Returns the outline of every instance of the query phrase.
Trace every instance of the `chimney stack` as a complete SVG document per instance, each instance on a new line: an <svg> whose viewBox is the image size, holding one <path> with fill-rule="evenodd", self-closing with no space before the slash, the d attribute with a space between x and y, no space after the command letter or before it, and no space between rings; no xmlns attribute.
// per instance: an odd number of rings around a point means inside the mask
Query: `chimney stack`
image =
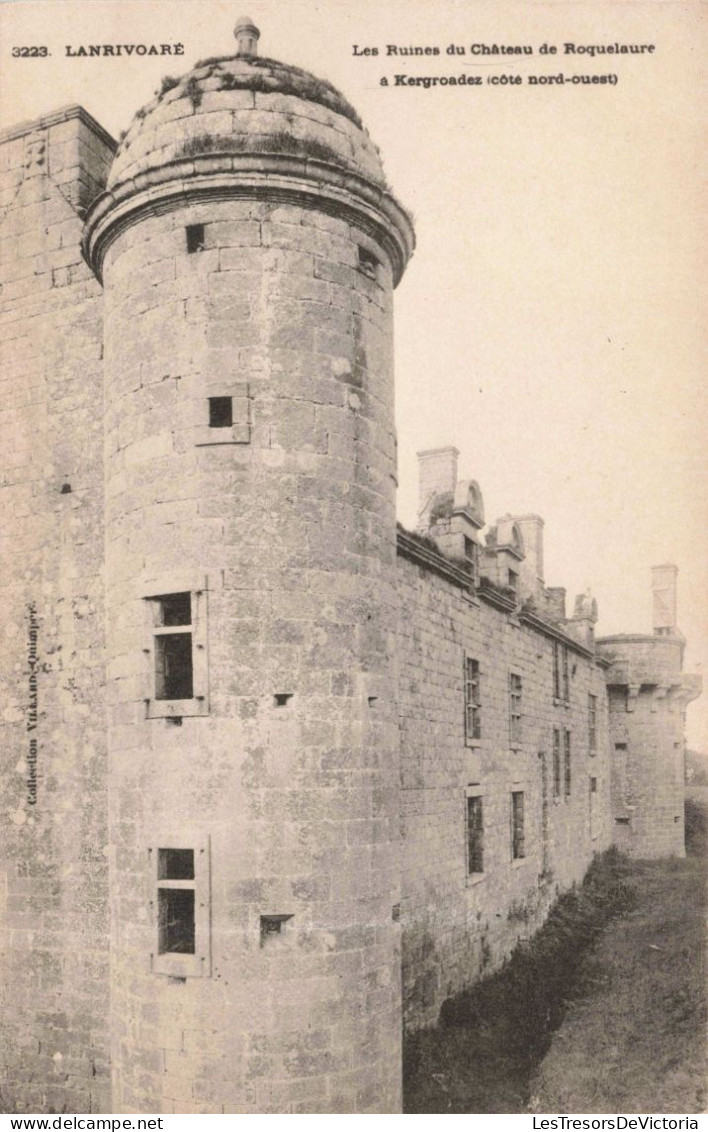
<svg viewBox="0 0 708 1132"><path fill-rule="evenodd" d="M450 446L442 448L422 451L417 453L419 464L419 494L418 523L419 529L428 530L427 516L431 502L437 495L449 493L453 498L457 481L457 463L459 452L455 447Z"/></svg>
<svg viewBox="0 0 708 1132"><path fill-rule="evenodd" d="M653 630L655 635L670 635L677 632L677 579L678 569L673 563L652 567L653 621Z"/></svg>

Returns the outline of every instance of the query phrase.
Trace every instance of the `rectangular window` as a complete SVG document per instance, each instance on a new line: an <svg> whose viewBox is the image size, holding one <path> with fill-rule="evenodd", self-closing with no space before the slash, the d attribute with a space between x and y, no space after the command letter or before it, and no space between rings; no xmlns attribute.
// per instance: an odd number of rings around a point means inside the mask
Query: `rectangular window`
<svg viewBox="0 0 708 1132"><path fill-rule="evenodd" d="M561 793L561 761L560 738L560 733L559 729L553 729L553 792L555 798L559 798Z"/></svg>
<svg viewBox="0 0 708 1132"><path fill-rule="evenodd" d="M468 571L472 578L474 584L477 585L479 580L479 547L476 541L466 536L464 538L464 554Z"/></svg>
<svg viewBox="0 0 708 1132"><path fill-rule="evenodd" d="M207 686L206 629L205 623L206 595L203 590L180 589L170 593L162 593L146 598L146 606L150 612L151 645L144 650L150 660L152 670L145 696L148 718L206 714L208 707L206 694Z"/></svg>
<svg viewBox="0 0 708 1132"><path fill-rule="evenodd" d="M186 227L186 234L187 250L189 254L205 250L205 228L203 224L195 224Z"/></svg>
<svg viewBox="0 0 708 1132"><path fill-rule="evenodd" d="M155 942L152 958L153 972L180 977L209 975L210 971L209 938L209 856L208 843L199 847L160 847L149 850L155 894L151 901L154 910Z"/></svg>
<svg viewBox="0 0 708 1132"><path fill-rule="evenodd" d="M513 569L508 569L508 586L515 596L518 592L518 573L512 570Z"/></svg>
<svg viewBox="0 0 708 1132"><path fill-rule="evenodd" d="M195 954L195 913L193 889L172 889L158 888L158 954L173 953Z"/></svg>
<svg viewBox="0 0 708 1132"><path fill-rule="evenodd" d="M553 648L553 691L554 699L567 703L570 699L569 680L569 657L568 648L560 642L556 641Z"/></svg>
<svg viewBox="0 0 708 1132"><path fill-rule="evenodd" d="M515 673L510 673L509 682L510 722L510 744L513 748L521 745L522 735L522 680L521 676Z"/></svg>
<svg viewBox="0 0 708 1132"><path fill-rule="evenodd" d="M155 700L174 700L191 699L193 695L193 673L191 615L191 595L187 592L160 596L152 600L155 620Z"/></svg>
<svg viewBox="0 0 708 1132"><path fill-rule="evenodd" d="M481 874L484 870L484 840L483 817L483 801L481 795L467 796L467 867L468 875Z"/></svg>
<svg viewBox="0 0 708 1132"><path fill-rule="evenodd" d="M589 752L592 757L597 753L597 696L590 694L588 696L588 742Z"/></svg>
<svg viewBox="0 0 708 1132"><path fill-rule="evenodd" d="M359 245L358 250L358 257L359 269L365 274L372 278L376 279L376 272L379 265L379 261L377 257L365 247Z"/></svg>
<svg viewBox="0 0 708 1132"><path fill-rule="evenodd" d="M512 860L519 860L525 857L524 803L524 793L520 791L515 791L511 793L512 853Z"/></svg>
<svg viewBox="0 0 708 1132"><path fill-rule="evenodd" d="M233 425L233 399L230 397L209 397L209 428L231 428Z"/></svg>
<svg viewBox="0 0 708 1132"><path fill-rule="evenodd" d="M597 793L597 777L590 777L590 793Z"/></svg>
<svg viewBox="0 0 708 1132"><path fill-rule="evenodd" d="M567 729L564 733L564 793L566 798L571 796L571 732Z"/></svg>
<svg viewBox="0 0 708 1132"><path fill-rule="evenodd" d="M465 660L465 734L467 743L479 741L481 737L481 721L480 678L479 661L468 657Z"/></svg>

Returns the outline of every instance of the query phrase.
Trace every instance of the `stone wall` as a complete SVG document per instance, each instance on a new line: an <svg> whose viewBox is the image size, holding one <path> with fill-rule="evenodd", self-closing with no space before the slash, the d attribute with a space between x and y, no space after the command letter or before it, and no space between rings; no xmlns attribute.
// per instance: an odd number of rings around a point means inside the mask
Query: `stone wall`
<svg viewBox="0 0 708 1132"><path fill-rule="evenodd" d="M4 625L0 675L0 755L3 785L2 856L0 927L4 952L0 1014L0 1104L4 1111L109 1111L107 1032L108 998L107 858L103 644L102 295L80 254L81 212L104 179L113 148L108 136L77 107L3 135L0 141L0 319L2 326L0 421L3 438L0 579Z"/></svg>
<svg viewBox="0 0 708 1132"><path fill-rule="evenodd" d="M407 538L399 555L399 700L401 732L403 865L402 894L404 1021L410 1030L436 1022L442 1001L503 961L520 938L528 938L543 920L555 895L581 880L595 852L608 846L611 837L607 710L603 671L590 654L550 627L514 611L513 604L490 596L470 597L463 580L419 557ZM481 738L470 745L465 736L464 657L479 660ZM482 797L484 836L483 870L470 875L467 867L467 795ZM569 660L569 702L553 702L553 641L563 641ZM525 856L512 860L511 793L524 793ZM510 672L522 677L521 742L510 745ZM589 754L588 694L597 696L597 753ZM560 793L554 792L553 729L561 734ZM571 793L566 790L562 744L566 730L571 734Z"/></svg>
<svg viewBox="0 0 708 1132"><path fill-rule="evenodd" d="M349 224L306 207L234 199L207 201L146 217L115 239L105 258L109 744L111 763L113 1111L212 1112L394 1112L400 1110L400 928L391 913L399 898L397 725L392 668L395 643L395 520L390 268L377 245ZM152 616L157 596L187 590L200 605L201 697L170 708L156 698ZM210 905L191 965L159 955L154 855L169 845L195 850L200 904ZM232 397L239 424L229 429L209 428L209 397ZM378 269L367 273L358 267L362 243L377 257ZM202 247L190 253L186 229L203 228ZM270 932L264 921L280 915L281 926Z"/></svg>

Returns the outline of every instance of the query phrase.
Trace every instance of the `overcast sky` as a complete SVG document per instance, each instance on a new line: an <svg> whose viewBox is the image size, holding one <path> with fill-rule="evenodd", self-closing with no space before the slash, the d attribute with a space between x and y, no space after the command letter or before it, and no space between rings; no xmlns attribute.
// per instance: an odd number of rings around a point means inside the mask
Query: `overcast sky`
<svg viewBox="0 0 708 1132"><path fill-rule="evenodd" d="M679 566L679 624L688 638L687 668L708 671L707 460L708 409L699 367L706 356L700 283L699 130L706 91L700 85L700 3L645 3L641 0L542 3L464 0L280 0L258 0L248 12L261 29L260 52L299 65L333 81L356 106L383 154L387 174L398 198L414 212L419 247L396 294L396 359L401 521L414 527L417 507L416 450L452 444L460 450L459 475L480 482L489 523L505 512L538 511L546 521L546 583L567 586L569 598L591 586L600 606L599 632L651 631L650 566L670 560ZM11 0L0 7L0 125L6 126L79 101L115 136L167 75L181 73L202 56L232 53L237 7L212 0ZM182 43L180 58L68 58L64 48L89 43ZM617 85L489 85L488 75L618 75ZM654 44L653 53L595 56L565 54L565 45ZM688 744L708 749L708 694L689 708ZM483 84L433 87L394 85L396 76L482 76ZM471 44L532 46L532 57L470 54ZM12 59L11 46L47 44L50 58ZM440 56L390 56L388 47L438 46ZM354 55L354 45L379 48L379 55ZM538 54L542 43L557 45L557 56ZM445 53L451 43L465 47L465 55Z"/></svg>

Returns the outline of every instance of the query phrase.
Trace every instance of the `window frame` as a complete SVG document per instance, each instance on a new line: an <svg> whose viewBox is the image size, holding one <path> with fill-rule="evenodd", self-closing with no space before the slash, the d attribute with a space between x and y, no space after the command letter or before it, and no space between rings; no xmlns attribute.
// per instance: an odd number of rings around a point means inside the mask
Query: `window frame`
<svg viewBox="0 0 708 1132"><path fill-rule="evenodd" d="M572 795L572 766L571 761L572 741L571 737L572 733L570 729L566 728L563 734L563 796L567 801Z"/></svg>
<svg viewBox="0 0 708 1132"><path fill-rule="evenodd" d="M570 671L569 650L567 645L560 641L554 639L553 646L553 699L555 704L562 704L566 706L570 705Z"/></svg>
<svg viewBox="0 0 708 1132"><path fill-rule="evenodd" d="M511 828L511 857L512 863L518 863L526 860L525 808L525 790L511 790L510 814Z"/></svg>
<svg viewBox="0 0 708 1132"><path fill-rule="evenodd" d="M593 757L597 755L597 712L598 696L592 693L588 693L588 747L589 755Z"/></svg>
<svg viewBox="0 0 708 1132"><path fill-rule="evenodd" d="M210 841L209 837L190 840L182 833L174 837L170 836L164 837L147 849L148 858L149 900L152 942L150 954L150 968L153 974L182 979L193 977L207 977L211 976ZM160 951L160 891L194 891L194 953ZM160 851L167 848L174 850L188 850L194 853L194 877L175 879L160 877Z"/></svg>
<svg viewBox="0 0 708 1132"><path fill-rule="evenodd" d="M464 658L463 678L464 688L464 723L465 745L469 747L476 747L480 745L482 740L481 719L481 667L479 659L466 652ZM469 678L469 665L476 665L476 679ZM470 712L472 717L472 726L470 726Z"/></svg>
<svg viewBox="0 0 708 1132"><path fill-rule="evenodd" d="M209 711L207 629L207 588L206 581L201 585L188 584L187 580L172 576L165 579L165 586L150 586L150 591L142 596L146 619L146 642L143 652L146 660L145 693L146 717L150 719L175 718L207 715ZM159 650L158 641L161 636L189 634L191 638L192 678L192 696L188 698L166 698L158 695L157 663ZM165 626L159 622L156 607L164 599L183 593L189 593L191 606L191 622L187 625Z"/></svg>
<svg viewBox="0 0 708 1132"><path fill-rule="evenodd" d="M467 788L465 798L465 839L466 875L469 883L474 883L485 876L484 859L485 854L484 835L484 806L483 795L480 789L474 788ZM477 824L472 824L471 819L474 810L479 820ZM473 861L473 834L476 835L474 852L476 855ZM480 863L480 868L472 868L473 863Z"/></svg>
<svg viewBox="0 0 708 1132"><path fill-rule="evenodd" d="M510 671L508 683L509 709L509 743L512 750L521 748L523 741L523 680L521 674L515 671Z"/></svg>
<svg viewBox="0 0 708 1132"><path fill-rule="evenodd" d="M561 782L562 778L561 769L561 747L560 728L555 727L553 730L553 742L552 746L553 752L553 797L557 803L561 797Z"/></svg>

